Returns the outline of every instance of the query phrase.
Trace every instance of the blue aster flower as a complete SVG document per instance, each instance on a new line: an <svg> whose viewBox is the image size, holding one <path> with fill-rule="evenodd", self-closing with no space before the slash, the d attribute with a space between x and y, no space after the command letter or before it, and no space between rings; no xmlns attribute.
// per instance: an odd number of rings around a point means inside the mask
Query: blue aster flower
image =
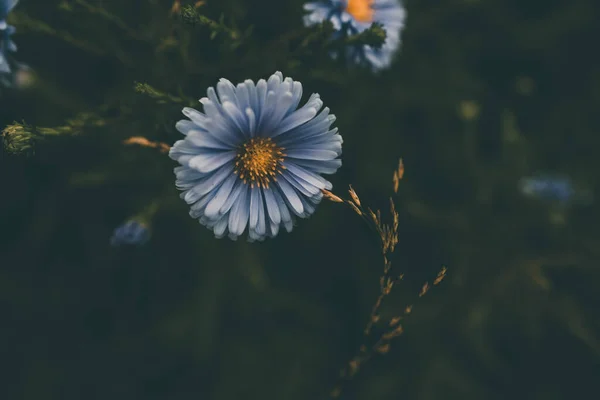
<svg viewBox="0 0 600 400"><path fill-rule="evenodd" d="M10 11L15 7L19 0L0 0L0 82L6 86L11 86L13 81L12 72L14 68L20 65L12 60L9 55L9 52L15 52L17 48L11 37L15 31L14 27L6 23L6 19Z"/></svg>
<svg viewBox="0 0 600 400"><path fill-rule="evenodd" d="M15 7L19 0L0 0L0 21L5 21L10 11Z"/></svg>
<svg viewBox="0 0 600 400"><path fill-rule="evenodd" d="M333 174L341 165L342 139L336 128L330 129L335 118L323 104L318 94L312 94L304 106L298 108L302 95L302 83L283 77L282 72L276 72L266 82L263 78L255 84L252 80L246 80L236 86L226 79L221 79L215 88L209 87L206 98L201 98L204 113L191 108L183 108L183 114L190 119L179 121L175 126L186 138L175 142L168 155L182 165L175 169L177 187L182 190L181 197L191 206L190 215L212 230L218 239L227 235L234 240L247 230L249 242L276 236L281 228L291 231L296 217L305 218L311 215L322 198L322 189L331 189L333 185L320 174Z"/></svg>
<svg viewBox="0 0 600 400"><path fill-rule="evenodd" d="M309 12L304 18L305 26L315 25L329 19L338 35L350 35L359 33L370 27L373 22L381 23L386 33L386 39L380 50L367 45L354 46L347 49L346 56L349 60L358 64L369 64L373 70L379 70L389 67L395 53L401 45L400 34L405 22L406 12L399 0L322 0L311 2L304 5L305 10Z"/></svg>
<svg viewBox="0 0 600 400"><path fill-rule="evenodd" d="M523 194L530 197L535 197L550 201L555 201L561 203L566 203L573 199L573 198L576 193L574 186L570 179L563 177L541 176L537 176L535 177L526 177L521 179L520 184L520 188Z"/></svg>
<svg viewBox="0 0 600 400"><path fill-rule="evenodd" d="M135 220L130 220L115 229L114 233L110 240L110 244L113 246L130 245L144 245L150 238L150 231L147 225Z"/></svg>

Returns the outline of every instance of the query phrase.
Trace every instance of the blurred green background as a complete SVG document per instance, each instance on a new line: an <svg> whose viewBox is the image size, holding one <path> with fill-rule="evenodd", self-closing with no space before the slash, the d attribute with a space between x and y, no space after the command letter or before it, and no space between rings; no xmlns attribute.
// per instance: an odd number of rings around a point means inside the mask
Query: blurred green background
<svg viewBox="0 0 600 400"><path fill-rule="evenodd" d="M594 194L598 185L600 134L600 63L597 40L600 35L600 4L595 0L409 0L402 48L392 68L379 74L340 68L318 51L284 39L291 32L302 32L302 1L252 0L209 0L199 11L215 20L223 12L227 26L254 27L252 35L233 50L224 33L209 41L209 28L183 26L169 15L172 0L131 0L77 1L22 0L8 20L17 27L18 58L36 73L36 83L26 90L3 90L0 96L0 125L24 121L35 126L60 126L80 112L97 111L107 123L75 137L59 137L39 143L33 156L0 153L0 355L3 365L1 399L213 399L325 399L340 370L363 342L362 331L379 290L382 262L376 238L348 207L325 201L311 219L299 221L293 232L259 244L219 240L187 215L188 209L174 188L173 161L155 150L121 145L123 138L141 136L171 144L180 138L173 126L182 116L180 104L161 104L133 91L134 81L145 82L161 90L197 99L222 76L234 81L265 78L277 70L303 83L305 93L319 92L334 114L344 141L343 168L330 179L340 196L351 183L367 206L386 209L394 171L401 156L407 169L395 199L400 215L400 240L392 260L394 270L406 276L381 311L386 319L414 303L413 312L388 354L374 357L347 386L342 398L359 400L412 399L565 399L596 396L600 372L600 210L591 204L558 205L522 196L517 183L521 177L539 172L565 174ZM108 242L114 228L158 197L163 203L153 222L151 243L141 248L111 248ZM433 279L443 264L449 268L446 280L421 299L417 296L424 281ZM84 4L102 7L120 19L109 19Z"/></svg>

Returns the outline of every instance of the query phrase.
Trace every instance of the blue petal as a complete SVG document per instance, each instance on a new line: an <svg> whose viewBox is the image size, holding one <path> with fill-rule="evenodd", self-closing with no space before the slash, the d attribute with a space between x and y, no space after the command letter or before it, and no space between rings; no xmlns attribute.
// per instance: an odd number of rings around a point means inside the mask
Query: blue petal
<svg viewBox="0 0 600 400"><path fill-rule="evenodd" d="M290 161L286 160L283 164L290 173L299 178L320 189L326 189L328 190L332 188L331 183L319 175L301 167L294 163Z"/></svg>
<svg viewBox="0 0 600 400"><path fill-rule="evenodd" d="M272 137L277 136L301 125L309 121L315 117L323 104L318 94L313 94L305 106L287 116L279 125L277 129L273 132Z"/></svg>
<svg viewBox="0 0 600 400"><path fill-rule="evenodd" d="M185 190L190 188L194 186L200 182L206 175L194 170L187 167L175 167L176 181L176 187L181 190Z"/></svg>
<svg viewBox="0 0 600 400"><path fill-rule="evenodd" d="M284 201L279 189L274 187L274 189L272 192L277 203L281 216L281 220L289 233L293 229L293 218L285 201Z"/></svg>
<svg viewBox="0 0 600 400"><path fill-rule="evenodd" d="M286 113L286 117L292 113L297 109L302 97L303 91L302 83L294 81L291 78L286 78L286 82L289 79L290 82L292 86L292 90L293 102L288 109Z"/></svg>
<svg viewBox="0 0 600 400"><path fill-rule="evenodd" d="M189 215L193 218L199 218L201 219L201 223L205 223L202 219L206 219L204 216L204 211L208 203L213 199L216 194L216 191L211 191L197 201L192 204L190 208Z"/></svg>
<svg viewBox="0 0 600 400"><path fill-rule="evenodd" d="M325 150L314 150L294 149L296 148L287 150L287 156L290 158L306 160L312 160L325 161L334 159L337 157L337 153L335 151Z"/></svg>
<svg viewBox="0 0 600 400"><path fill-rule="evenodd" d="M214 233L216 238L220 238L224 237L228 224L228 217L226 216L222 216L215 224L213 230Z"/></svg>
<svg viewBox="0 0 600 400"><path fill-rule="evenodd" d="M320 174L332 174L336 172L342 164L342 161L339 159L323 161L298 159L293 160L298 166L303 167L309 171Z"/></svg>
<svg viewBox="0 0 600 400"><path fill-rule="evenodd" d="M202 98L201 102L208 117L204 122L204 126L208 132L216 138L226 143L231 146L237 146L243 138L243 136L240 131L231 119L228 117L220 104L218 106L213 102L206 98Z"/></svg>
<svg viewBox="0 0 600 400"><path fill-rule="evenodd" d="M259 208L263 207L260 195L260 188L255 186L250 188L250 210L249 229L256 229L258 223L259 215Z"/></svg>
<svg viewBox="0 0 600 400"><path fill-rule="evenodd" d="M227 163L231 161L236 157L237 153L234 151L226 151L224 152L203 152L192 158L188 163L189 167L205 173L211 172L219 168Z"/></svg>
<svg viewBox="0 0 600 400"><path fill-rule="evenodd" d="M248 119L249 135L250 137L254 137L256 133L257 125L257 119L256 115L252 109L250 108L246 108L245 112Z"/></svg>
<svg viewBox="0 0 600 400"><path fill-rule="evenodd" d="M190 130L197 129L198 125L192 121L188 120L181 120L177 122L175 126L178 131L184 135L187 135Z"/></svg>
<svg viewBox="0 0 600 400"><path fill-rule="evenodd" d="M294 143L301 140L305 140L310 137L327 133L331 125L335 120L335 115L329 115L329 109L326 107L314 118L304 124L290 130L280 135L279 140L282 146L290 145L288 143Z"/></svg>
<svg viewBox="0 0 600 400"><path fill-rule="evenodd" d="M246 83L240 83L236 86L236 90L235 90L237 98L237 103L240 110L245 110L245 109L250 107L249 89Z"/></svg>
<svg viewBox="0 0 600 400"><path fill-rule="evenodd" d="M258 126L263 118L264 111L264 107L266 99L267 93L267 82L263 79L258 81L256 86L256 90L258 106L256 109L256 113L258 118Z"/></svg>
<svg viewBox="0 0 600 400"><path fill-rule="evenodd" d="M257 88L252 80L245 80L245 84L248 90L249 102L249 106L253 111L256 117L258 117L260 113L261 108L261 104L260 103L259 105Z"/></svg>
<svg viewBox="0 0 600 400"><path fill-rule="evenodd" d="M268 79L267 84L268 86L267 91L276 91L276 90L282 82L284 78L283 79L283 74L279 71L277 71Z"/></svg>
<svg viewBox="0 0 600 400"><path fill-rule="evenodd" d="M313 214L316 210L316 206L319 202L319 200L313 201L312 202L312 198L301 198L302 200L303 205L304 209L304 213L303 217L306 218Z"/></svg>
<svg viewBox="0 0 600 400"><path fill-rule="evenodd" d="M233 103L237 106L237 97L234 85L227 79L221 78L217 85L216 89L219 96L220 101L222 104L226 101L229 101Z"/></svg>
<svg viewBox="0 0 600 400"><path fill-rule="evenodd" d="M169 151L169 157L180 162L180 164L187 165L190 159L194 157L198 152L198 148L188 141L186 140L180 140L175 142Z"/></svg>
<svg viewBox="0 0 600 400"><path fill-rule="evenodd" d="M258 193L259 197L259 205L258 209L259 213L258 218L258 224L256 228L256 232L264 238L264 236L266 233L265 207L264 207L262 191L259 187Z"/></svg>
<svg viewBox="0 0 600 400"><path fill-rule="evenodd" d="M269 233L269 237L274 237L278 234L280 225L279 223L275 223L271 221L269 224L269 228L270 232Z"/></svg>
<svg viewBox="0 0 600 400"><path fill-rule="evenodd" d="M273 91L268 91L266 94L265 100L258 126L258 130L259 134L269 133L270 137L270 133L267 128L271 123L272 114L274 113L274 108L276 107L277 99L277 94Z"/></svg>
<svg viewBox="0 0 600 400"><path fill-rule="evenodd" d="M238 199L235 203L229 215L229 230L232 235L239 236L242 234L245 229L248 222L249 214L250 203L249 188L247 185L243 185L243 189Z"/></svg>
<svg viewBox="0 0 600 400"><path fill-rule="evenodd" d="M293 177L293 175L285 171L280 175L281 179L279 180L283 179L288 183L298 192L304 196L309 197L316 195L321 192L319 189L311 185L306 183L306 186ZM300 198L303 196L299 196Z"/></svg>
<svg viewBox="0 0 600 400"><path fill-rule="evenodd" d="M202 148L221 150L231 150L232 147L208 134L206 131L196 130L190 130L186 139L188 141L195 146Z"/></svg>
<svg viewBox="0 0 600 400"><path fill-rule="evenodd" d="M219 211L227 200L230 195L233 188L234 184L238 179L236 175L230 175L219 188L215 196L207 206L205 211L205 215L209 218L213 219L219 215Z"/></svg>
<svg viewBox="0 0 600 400"><path fill-rule="evenodd" d="M209 175L190 190L193 192L201 196L202 196L213 190L218 188L221 183L229 176L232 174L234 166L232 162L220 169L214 173Z"/></svg>
<svg viewBox="0 0 600 400"><path fill-rule="evenodd" d="M231 193L219 211L220 214L226 214L230 210L237 200L241 193L245 188L246 185L238 178L235 182L234 187L231 192Z"/></svg>
<svg viewBox="0 0 600 400"><path fill-rule="evenodd" d="M284 198L296 215L300 215L304 212L301 200L296 192L288 182L280 178L276 183L281 190Z"/></svg>
<svg viewBox="0 0 600 400"><path fill-rule="evenodd" d="M326 150L333 151L339 156L342 152L342 145L343 141L340 135L336 134L337 132L337 127L326 134L306 140L298 141L285 148L289 149L314 150Z"/></svg>
<svg viewBox="0 0 600 400"><path fill-rule="evenodd" d="M270 136L273 137L273 132L277 132L279 126L281 126L281 122L294 100L292 92L288 88L290 85L284 82L281 86L283 93L275 93L271 102L272 104L269 110L268 109L269 114L261 128ZM272 96L268 96L269 99Z"/></svg>
<svg viewBox="0 0 600 400"><path fill-rule="evenodd" d="M192 108L188 107L184 107L182 111L183 114L190 119L193 124L199 127L203 128L207 117L206 115ZM181 132L185 134L187 133Z"/></svg>
<svg viewBox="0 0 600 400"><path fill-rule="evenodd" d="M281 221L281 214L277 202L273 193L272 189L263 189L263 192L266 205L270 220L275 224L279 224Z"/></svg>
<svg viewBox="0 0 600 400"><path fill-rule="evenodd" d="M1 1L0 2L0 16L1 16L3 20L11 10L15 7L19 0L3 0Z"/></svg>
<svg viewBox="0 0 600 400"><path fill-rule="evenodd" d="M248 124L244 114L240 110L235 104L229 101L225 101L223 104L223 108L226 113L231 120L239 130L240 133L245 136L248 131Z"/></svg>

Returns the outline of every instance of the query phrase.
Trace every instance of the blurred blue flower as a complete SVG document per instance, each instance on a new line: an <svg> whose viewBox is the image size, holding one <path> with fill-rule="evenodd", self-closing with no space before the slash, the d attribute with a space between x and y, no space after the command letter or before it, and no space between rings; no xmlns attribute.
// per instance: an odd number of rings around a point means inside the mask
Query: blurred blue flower
<svg viewBox="0 0 600 400"><path fill-rule="evenodd" d="M130 220L115 229L114 233L110 240L110 244L113 246L130 245L144 245L150 238L150 229L144 224L135 220Z"/></svg>
<svg viewBox="0 0 600 400"><path fill-rule="evenodd" d="M542 176L537 176L533 177L525 177L520 180L520 188L523 194L530 197L535 197L549 201L553 201L561 203L566 203L573 199L573 198L576 193L572 181L568 178L564 177Z"/></svg>
<svg viewBox="0 0 600 400"><path fill-rule="evenodd" d="M10 11L15 7L19 0L0 0L0 21L5 21Z"/></svg>
<svg viewBox="0 0 600 400"><path fill-rule="evenodd" d="M0 73L4 74L11 72L11 68L9 62L7 58L8 52L12 52L16 51L16 46L12 40L10 39L11 35L15 32L15 28L12 26L7 24L4 20L0 20Z"/></svg>
<svg viewBox="0 0 600 400"><path fill-rule="evenodd" d="M12 86L13 80L12 73L16 66L17 70L20 65L12 60L9 55L9 52L15 52L17 48L11 37L15 31L14 27L6 23L6 19L9 13L19 1L17 0L0 0L0 83L6 86Z"/></svg>
<svg viewBox="0 0 600 400"><path fill-rule="evenodd" d="M234 240L248 228L248 241L254 241L276 236L282 226L290 233L293 227L295 216L305 218L311 215L322 198L322 189L331 189L332 185L320 174L332 174L341 166L342 138L337 132L337 128L329 129L335 118L326 107L319 113L323 104L318 94L313 94L305 105L298 108L302 95L302 85L276 71L266 82L263 78L256 84L250 79L235 86L229 80L221 79L215 90L211 86L207 92L207 98L202 98L203 113L191 108L184 108L182 113L191 120L180 120L175 126L186 138L175 142L168 155L183 166L175 168L176 185L182 192L181 197L191 206L190 215L212 230L218 239L227 235Z"/></svg>
<svg viewBox="0 0 600 400"><path fill-rule="evenodd" d="M369 28L373 22L381 23L386 33L386 39L380 50L367 45L354 46L347 49L346 56L351 62L370 65L372 69L376 71L389 67L395 53L401 45L400 35L405 23L406 12L399 0L322 0L311 2L304 5L305 10L309 12L304 18L305 27L329 20L333 25L335 30L344 35L350 35L359 33Z"/></svg>

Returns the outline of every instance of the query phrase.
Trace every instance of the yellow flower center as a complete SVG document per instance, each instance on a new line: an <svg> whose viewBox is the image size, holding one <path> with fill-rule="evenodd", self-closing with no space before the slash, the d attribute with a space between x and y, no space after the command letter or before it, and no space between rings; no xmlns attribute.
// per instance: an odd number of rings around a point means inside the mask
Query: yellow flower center
<svg viewBox="0 0 600 400"><path fill-rule="evenodd" d="M374 12L371 6L374 0L347 0L347 4L346 11L354 17L354 19L360 22L372 22Z"/></svg>
<svg viewBox="0 0 600 400"><path fill-rule="evenodd" d="M271 180L276 181L275 175L282 172L280 171L286 167L282 165L284 154L283 152L284 148L277 146L271 138L252 138L241 146L237 155L234 172L246 183L250 182L251 188L255 184L267 188Z"/></svg>

